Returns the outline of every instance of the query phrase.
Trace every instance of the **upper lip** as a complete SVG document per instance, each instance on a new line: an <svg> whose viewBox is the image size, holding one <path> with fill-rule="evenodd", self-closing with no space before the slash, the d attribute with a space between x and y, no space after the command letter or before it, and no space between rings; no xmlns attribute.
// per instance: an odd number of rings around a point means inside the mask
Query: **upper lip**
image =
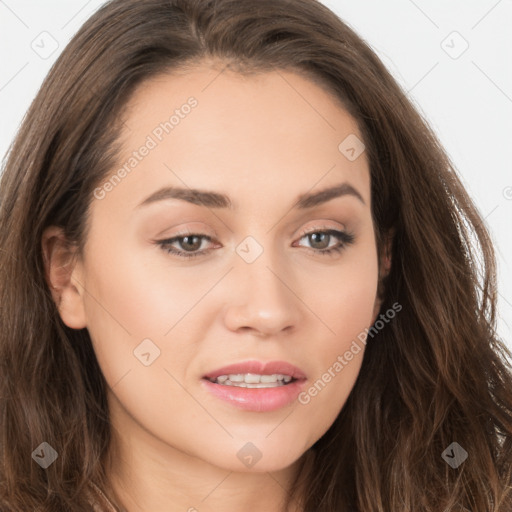
<svg viewBox="0 0 512 512"><path fill-rule="evenodd" d="M268 375L277 374L288 375L295 379L305 379L306 377L304 373L298 368L292 364L284 361L275 361L263 362L255 360L236 363L216 369L207 373L203 378L214 379L221 375L238 374L244 374L249 373L253 374Z"/></svg>

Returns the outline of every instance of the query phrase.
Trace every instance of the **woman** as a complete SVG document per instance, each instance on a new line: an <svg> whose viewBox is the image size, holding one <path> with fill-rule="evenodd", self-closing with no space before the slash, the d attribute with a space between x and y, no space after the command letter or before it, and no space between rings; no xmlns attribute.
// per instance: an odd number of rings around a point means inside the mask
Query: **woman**
<svg viewBox="0 0 512 512"><path fill-rule="evenodd" d="M483 221L433 134L373 52L353 31L316 0L113 0L94 13L62 53L34 101L10 151L0 185L2 420L1 510L231 511L249 507L256 511L397 511L470 510L502 512L512 510L512 356L496 333L496 281L493 249Z"/></svg>

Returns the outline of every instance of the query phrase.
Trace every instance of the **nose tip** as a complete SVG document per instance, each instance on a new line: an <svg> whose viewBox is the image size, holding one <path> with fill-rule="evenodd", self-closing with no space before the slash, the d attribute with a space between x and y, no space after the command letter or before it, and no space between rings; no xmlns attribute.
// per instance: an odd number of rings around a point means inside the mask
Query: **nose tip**
<svg viewBox="0 0 512 512"><path fill-rule="evenodd" d="M276 335L282 332L291 332L298 324L300 317L299 301L291 290L286 284L284 278L274 271L262 261L260 265L250 264L240 270L240 274L234 277L238 283L228 299L224 320L227 327L234 331L251 331L260 336Z"/></svg>

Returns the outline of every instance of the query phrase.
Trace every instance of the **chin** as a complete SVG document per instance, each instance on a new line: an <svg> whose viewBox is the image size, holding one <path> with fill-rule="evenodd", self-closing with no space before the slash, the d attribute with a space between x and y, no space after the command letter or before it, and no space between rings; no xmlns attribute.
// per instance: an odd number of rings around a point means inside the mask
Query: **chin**
<svg viewBox="0 0 512 512"><path fill-rule="evenodd" d="M211 462L218 466L227 470L240 473L258 473L277 472L288 468L298 461L304 454L303 450L297 447L296 451L289 449L285 452L282 450L277 450L270 446L267 439L267 443L262 442L258 443L246 442L236 449L235 457L226 459L226 450L223 451L223 459Z"/></svg>

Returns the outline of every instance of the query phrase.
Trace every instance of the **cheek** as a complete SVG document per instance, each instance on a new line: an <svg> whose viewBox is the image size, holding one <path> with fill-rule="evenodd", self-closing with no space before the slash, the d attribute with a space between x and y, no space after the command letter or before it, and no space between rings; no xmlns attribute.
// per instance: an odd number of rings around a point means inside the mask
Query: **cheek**
<svg viewBox="0 0 512 512"><path fill-rule="evenodd" d="M204 412L190 397L179 383L184 382L184 375L196 348L185 314L198 299L198 289L190 286L190 281L181 283L166 278L172 273L156 275L153 265L147 264L136 252L115 254L113 244L102 246L101 261L91 259L87 275L86 313L88 322L87 326L101 370L111 390L109 399L116 415L123 408L142 423L149 419L161 428L168 429L170 438L187 437L182 432L188 432L178 420L169 421L169 411L189 411L189 417L200 417Z"/></svg>
<svg viewBox="0 0 512 512"><path fill-rule="evenodd" d="M104 238L100 247L99 240L95 245L91 244L89 251L91 255L87 270L88 287L91 292L86 298L89 308L88 315L94 322L101 321L103 329L106 324L114 324L133 339L153 335L162 337L197 300L201 287L194 279L193 271L180 270L166 265L166 254L157 247L147 247L143 249L132 241L121 238L117 240L113 236Z"/></svg>
<svg viewBox="0 0 512 512"><path fill-rule="evenodd" d="M314 294L315 305L324 326L320 326L316 344L321 350L315 351L316 371L308 387L299 399L299 403L313 408L325 429L333 422L345 403L359 374L364 354L367 329L372 325L378 282L378 265L374 246L370 244L367 248L359 252L354 251L332 274L329 280L322 280L329 283L328 292Z"/></svg>
<svg viewBox="0 0 512 512"><path fill-rule="evenodd" d="M167 259L168 255L157 247L145 247L143 251L136 242L111 234L90 240L86 269L86 283L85 306L87 318L87 327L102 371L108 383L112 385L125 378L138 384L136 394L143 391L148 396L157 396L164 382L167 387L171 378L166 369L181 382L199 349L198 345L205 336L200 324L211 317L211 309L205 309L201 297L206 294L218 278L218 272L211 270L203 278L192 268L172 266Z"/></svg>
<svg viewBox="0 0 512 512"><path fill-rule="evenodd" d="M324 333L326 341L323 345L331 350L342 350L367 327L372 323L374 310L376 304L378 283L378 266L375 246L369 241L346 253L346 258L341 258L338 265L322 271L322 275L315 273L307 284L307 289L312 290L308 299L314 304L312 308L318 315L325 325Z"/></svg>

